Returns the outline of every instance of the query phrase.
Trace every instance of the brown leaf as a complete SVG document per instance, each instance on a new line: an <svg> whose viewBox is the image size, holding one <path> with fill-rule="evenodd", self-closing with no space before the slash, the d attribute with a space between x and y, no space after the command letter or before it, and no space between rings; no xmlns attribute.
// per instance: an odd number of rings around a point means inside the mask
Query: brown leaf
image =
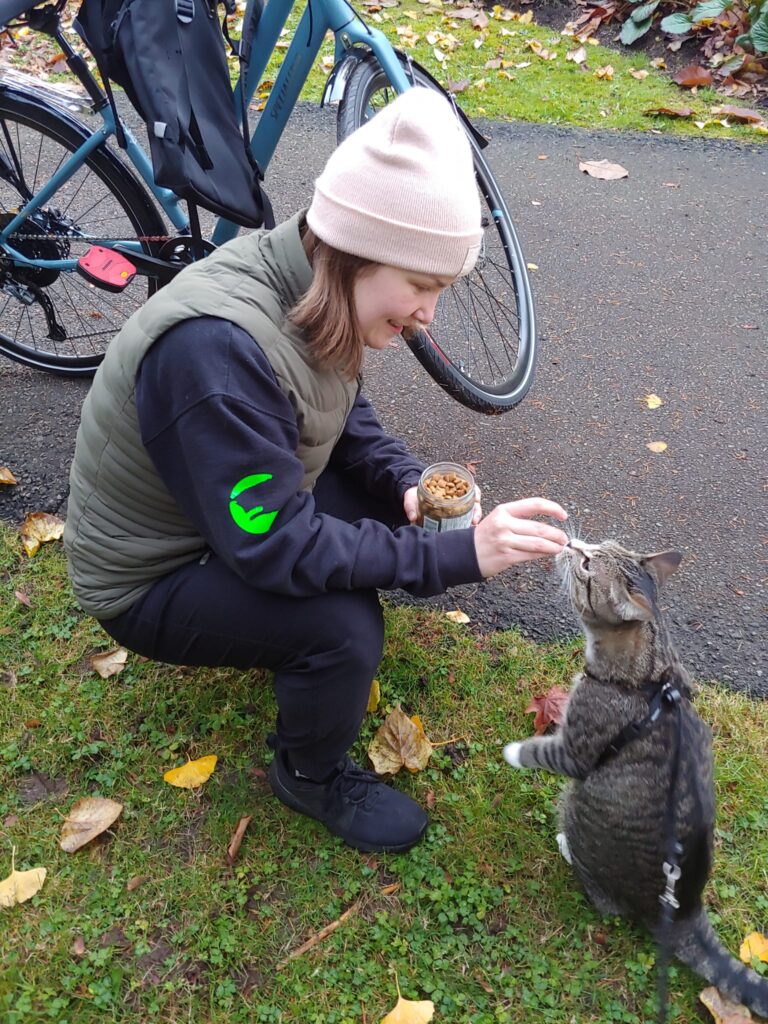
<svg viewBox="0 0 768 1024"><path fill-rule="evenodd" d="M686 88L700 87L711 85L713 80L711 72L707 69L695 64L690 64L682 69L672 76L672 80L681 87Z"/></svg>
<svg viewBox="0 0 768 1024"><path fill-rule="evenodd" d="M457 81L448 81L447 86L448 91L452 94L458 94L463 92L470 87L472 83L470 79L466 78Z"/></svg>
<svg viewBox="0 0 768 1024"><path fill-rule="evenodd" d="M95 797L87 797L80 800L73 806L64 822L59 845L65 852L72 853L85 845L110 827L122 813L123 805L109 798Z"/></svg>
<svg viewBox="0 0 768 1024"><path fill-rule="evenodd" d="M0 687L7 690L14 690L17 686L17 676L13 670L4 670L0 672Z"/></svg>
<svg viewBox="0 0 768 1024"><path fill-rule="evenodd" d="M579 163L579 169L593 177L604 180L617 180L623 178L628 177L628 171L620 165L606 160L597 160L593 161L583 161Z"/></svg>
<svg viewBox="0 0 768 1024"><path fill-rule="evenodd" d="M450 18L455 19L471 20L475 18L478 13L478 9L473 7L463 7L456 11L450 13Z"/></svg>
<svg viewBox="0 0 768 1024"><path fill-rule="evenodd" d="M489 20L485 12L481 10L475 16L472 21L473 28L479 30L484 30L489 25Z"/></svg>
<svg viewBox="0 0 768 1024"><path fill-rule="evenodd" d="M8 467L0 466L0 484L9 485L16 485L17 480L12 472Z"/></svg>
<svg viewBox="0 0 768 1024"><path fill-rule="evenodd" d="M725 116L731 120L740 123L762 124L765 120L764 116L755 110L729 105L724 105L712 109L713 114Z"/></svg>
<svg viewBox="0 0 768 1024"><path fill-rule="evenodd" d="M85 942L83 936L77 935L74 940L71 949L71 955L78 958L84 956L86 949Z"/></svg>
<svg viewBox="0 0 768 1024"><path fill-rule="evenodd" d="M716 1024L750 1024L752 1017L748 1009L740 1004L735 1003L720 994L716 987L708 987L699 994L699 999L707 1008L714 1018Z"/></svg>
<svg viewBox="0 0 768 1024"><path fill-rule="evenodd" d="M14 594L18 601L27 607L31 607L31 603L30 599L24 592L16 590Z"/></svg>
<svg viewBox="0 0 768 1024"><path fill-rule="evenodd" d="M420 725L406 715L398 705L390 713L378 730L368 748L368 754L376 772L381 775L390 774L394 776L403 766L412 772L420 771L425 767L432 752L432 746Z"/></svg>
<svg viewBox="0 0 768 1024"><path fill-rule="evenodd" d="M62 778L51 778L44 772L34 772L19 779L16 785L16 794L19 801L25 805L31 805L47 799L56 798L61 798L68 793L68 782Z"/></svg>
<svg viewBox="0 0 768 1024"><path fill-rule="evenodd" d="M64 529L64 522L59 518L48 513L36 512L28 515L22 524L19 530L24 548L30 557L35 556L42 543L61 539Z"/></svg>
<svg viewBox="0 0 768 1024"><path fill-rule="evenodd" d="M138 888L145 882L149 880L150 876L142 875L132 876L126 884L126 891L131 892Z"/></svg>
<svg viewBox="0 0 768 1024"><path fill-rule="evenodd" d="M661 107L651 108L644 111L644 115L652 116L657 115L675 118L688 118L694 115L694 110L688 107L678 108L673 108L662 106Z"/></svg>
<svg viewBox="0 0 768 1024"><path fill-rule="evenodd" d="M544 734L550 724L558 725L562 722L569 697L568 693L558 686L553 686L545 695L533 697L525 713L535 713L534 726L536 735Z"/></svg>
<svg viewBox="0 0 768 1024"><path fill-rule="evenodd" d="M226 860L229 865L233 865L241 844L245 832L253 816L243 816L239 821L237 826L230 840L227 852Z"/></svg>
<svg viewBox="0 0 768 1024"><path fill-rule="evenodd" d="M436 797L434 791L430 789L427 791L425 799L426 806L428 810L433 810L435 806L436 802Z"/></svg>
<svg viewBox="0 0 768 1024"><path fill-rule="evenodd" d="M105 679L118 674L124 669L127 661L128 653L126 649L122 648L117 648L91 657L90 662L92 667L101 677Z"/></svg>

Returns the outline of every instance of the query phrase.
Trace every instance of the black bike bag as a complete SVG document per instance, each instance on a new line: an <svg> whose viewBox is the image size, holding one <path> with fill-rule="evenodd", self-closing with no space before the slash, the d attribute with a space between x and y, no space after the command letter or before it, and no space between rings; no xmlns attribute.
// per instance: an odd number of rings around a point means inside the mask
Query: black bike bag
<svg viewBox="0 0 768 1024"><path fill-rule="evenodd" d="M82 0L74 26L95 59L111 101L110 80L122 87L146 124L156 184L172 190L177 196L252 229L271 221L271 208L260 186L260 175L236 116L217 0ZM259 19L261 0L253 8L253 20Z"/></svg>

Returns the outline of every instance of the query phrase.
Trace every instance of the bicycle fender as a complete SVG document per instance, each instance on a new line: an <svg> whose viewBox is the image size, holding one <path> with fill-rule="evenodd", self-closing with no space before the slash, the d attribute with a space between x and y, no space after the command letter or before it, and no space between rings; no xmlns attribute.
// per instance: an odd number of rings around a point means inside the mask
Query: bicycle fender
<svg viewBox="0 0 768 1024"><path fill-rule="evenodd" d="M364 60L376 59L371 51L361 46L353 46L347 50L341 59L337 62L329 75L321 101L321 106L339 103L345 94L351 72L356 64ZM401 52L396 50L396 55L403 65L407 75L409 65L416 69L433 84L436 90L441 92L452 102L453 98L429 71L416 61L410 60ZM479 149L488 147L488 141L474 125L459 105L454 102L454 107Z"/></svg>
<svg viewBox="0 0 768 1024"><path fill-rule="evenodd" d="M38 95L26 88L16 86L0 77L0 94L8 96L31 110L43 111L54 116L67 128L83 142L95 134L89 127L75 117L64 107ZM164 236L166 228L147 192L145 185L128 164L121 161L109 147L105 137L104 144L96 149L92 155L111 164L117 174L134 179L138 193L144 195L147 212L155 218L156 228L153 233Z"/></svg>

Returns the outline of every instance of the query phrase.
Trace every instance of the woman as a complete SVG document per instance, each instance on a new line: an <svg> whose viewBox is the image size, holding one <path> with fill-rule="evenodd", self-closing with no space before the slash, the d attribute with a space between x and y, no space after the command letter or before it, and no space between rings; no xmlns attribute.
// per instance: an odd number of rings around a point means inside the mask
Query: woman
<svg viewBox="0 0 768 1024"><path fill-rule="evenodd" d="M377 589L403 588L418 596L436 594L455 584L478 581L516 563L558 553L567 539L560 529L531 519L540 514L566 519L560 505L536 498L501 506L472 528L434 535L412 524L417 517L416 484L424 466L384 431L360 390L359 373L365 347L384 350L401 331L430 323L440 291L474 265L482 235L470 148L449 104L435 92L414 88L340 145L317 181L311 207L275 229L235 239L180 275L132 317L112 343L85 402L75 452L65 539L74 589L81 604L120 644L156 660L191 665L271 668L279 712L269 781L279 799L361 850L405 850L421 837L428 821L420 805L352 763L346 752L356 738L382 649L383 629Z"/></svg>

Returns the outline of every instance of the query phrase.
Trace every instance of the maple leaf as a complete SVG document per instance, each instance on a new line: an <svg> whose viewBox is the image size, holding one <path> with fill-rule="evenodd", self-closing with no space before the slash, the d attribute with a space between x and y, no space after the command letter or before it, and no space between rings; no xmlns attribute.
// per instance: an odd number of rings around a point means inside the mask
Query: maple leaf
<svg viewBox="0 0 768 1024"><path fill-rule="evenodd" d="M545 733L550 724L558 725L562 723L569 697L569 693L558 686L553 686L546 694L533 697L529 705L526 709L526 713L535 713L534 727L537 736Z"/></svg>

